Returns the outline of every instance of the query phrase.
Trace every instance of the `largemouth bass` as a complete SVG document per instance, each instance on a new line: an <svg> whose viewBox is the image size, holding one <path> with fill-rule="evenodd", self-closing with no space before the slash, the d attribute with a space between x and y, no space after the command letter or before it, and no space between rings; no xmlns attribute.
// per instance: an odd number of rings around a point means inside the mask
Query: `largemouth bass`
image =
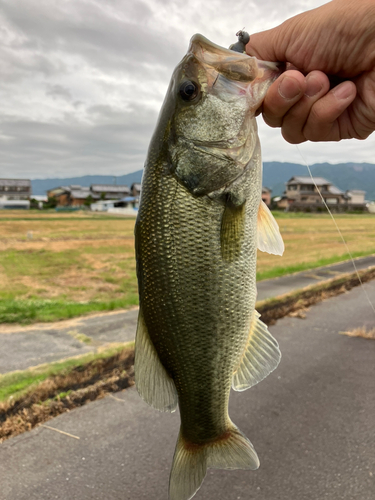
<svg viewBox="0 0 375 500"><path fill-rule="evenodd" d="M275 220L261 199L262 169L255 114L269 86L281 72L276 64L258 61L252 57L217 46L198 34L192 38L187 54L175 69L150 146L143 177L140 206L135 229L140 306L135 349L135 375L138 392L146 402L158 410L174 411L179 404L181 424L171 471L169 493L171 500L189 500L199 488L208 468L257 469L260 462L251 443L229 418L228 409L230 389L242 391L257 383L275 369L280 359L279 346L255 311L256 291L256 249L282 255L283 243Z"/></svg>

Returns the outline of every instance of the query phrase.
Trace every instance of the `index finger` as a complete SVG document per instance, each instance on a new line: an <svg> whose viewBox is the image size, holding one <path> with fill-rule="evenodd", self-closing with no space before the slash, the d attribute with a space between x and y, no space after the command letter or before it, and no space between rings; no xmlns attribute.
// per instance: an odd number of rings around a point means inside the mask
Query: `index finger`
<svg viewBox="0 0 375 500"><path fill-rule="evenodd" d="M291 107L302 98L306 89L306 81L303 74L296 70L288 70L283 73L269 88L263 103L263 117L265 122L272 127L281 127L284 117Z"/></svg>

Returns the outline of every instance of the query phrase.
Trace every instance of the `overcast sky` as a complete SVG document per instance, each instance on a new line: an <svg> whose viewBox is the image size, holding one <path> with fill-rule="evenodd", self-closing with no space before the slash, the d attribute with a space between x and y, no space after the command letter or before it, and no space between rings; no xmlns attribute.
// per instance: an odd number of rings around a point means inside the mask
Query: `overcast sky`
<svg viewBox="0 0 375 500"><path fill-rule="evenodd" d="M236 41L235 32L244 27L251 33L267 29L279 24L288 17L323 4L325 0L258 0L254 1L194 0L0 0L0 177L33 178L63 177L96 174L122 175L142 168L148 145L173 69L185 54L192 34L198 32L220 45L227 46ZM375 135L364 141L346 141L323 144L304 143L300 148L307 162L375 162ZM268 128L260 117L259 122L264 161L286 161L303 163L297 147L284 142L279 131Z"/></svg>

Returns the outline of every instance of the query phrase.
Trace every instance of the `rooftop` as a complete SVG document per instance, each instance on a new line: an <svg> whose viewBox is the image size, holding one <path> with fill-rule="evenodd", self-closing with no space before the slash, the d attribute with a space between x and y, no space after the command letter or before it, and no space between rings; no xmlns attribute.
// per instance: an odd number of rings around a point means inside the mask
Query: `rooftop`
<svg viewBox="0 0 375 500"><path fill-rule="evenodd" d="M314 181L308 176L295 176L290 179L287 183L288 184L308 184L310 185L315 183L317 186L324 185L331 185L332 183L326 179L321 177L314 177Z"/></svg>
<svg viewBox="0 0 375 500"><path fill-rule="evenodd" d="M130 188L126 185L118 185L110 184L112 185L98 184L94 184L92 185L91 186L91 190L95 192L95 191L104 192L122 192L126 193L130 192Z"/></svg>
<svg viewBox="0 0 375 500"><path fill-rule="evenodd" d="M31 186L31 181L26 179L0 179L0 185L3 186L10 186L27 187Z"/></svg>
<svg viewBox="0 0 375 500"><path fill-rule="evenodd" d="M332 185L331 184L328 188L328 191L333 194L342 195L344 194L344 192L338 188Z"/></svg>
<svg viewBox="0 0 375 500"><path fill-rule="evenodd" d="M87 189L81 189L72 189L70 195L72 198L79 199L85 199L89 196L90 196L94 199L98 199L99 197L99 195L94 193L90 193Z"/></svg>

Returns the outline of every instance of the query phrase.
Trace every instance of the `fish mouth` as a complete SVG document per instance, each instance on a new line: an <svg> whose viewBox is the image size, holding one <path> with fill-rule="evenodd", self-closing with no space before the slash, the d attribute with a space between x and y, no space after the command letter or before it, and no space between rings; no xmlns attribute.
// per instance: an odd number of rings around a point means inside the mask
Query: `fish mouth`
<svg viewBox="0 0 375 500"><path fill-rule="evenodd" d="M266 79L271 78L276 79L284 71L285 67L284 63L274 62L260 61L255 58L244 53L236 52L218 45L212 42L200 34L195 34L191 39L188 52L198 59L202 63L215 69L216 71L230 80L240 82L251 82L257 78Z"/></svg>

